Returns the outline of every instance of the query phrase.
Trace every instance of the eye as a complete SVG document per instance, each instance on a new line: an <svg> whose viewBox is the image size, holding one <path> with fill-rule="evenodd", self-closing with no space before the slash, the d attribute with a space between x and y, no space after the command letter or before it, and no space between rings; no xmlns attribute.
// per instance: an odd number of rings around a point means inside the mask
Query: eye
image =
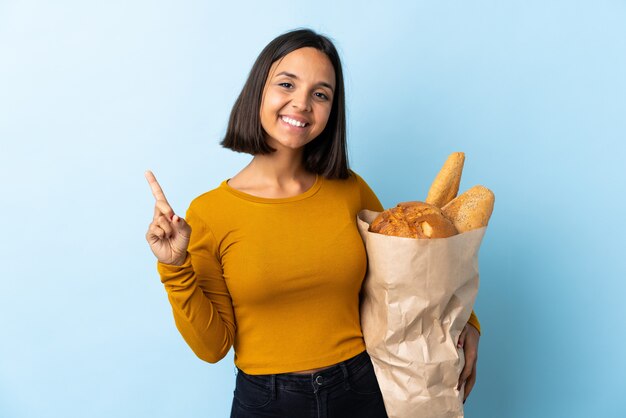
<svg viewBox="0 0 626 418"><path fill-rule="evenodd" d="M325 94L321 92L319 92L315 93L316 96L324 100L329 100L328 96Z"/></svg>
<svg viewBox="0 0 626 418"><path fill-rule="evenodd" d="M283 83L279 83L278 85L283 87L288 88L292 87L292 84L287 82L281 82Z"/></svg>

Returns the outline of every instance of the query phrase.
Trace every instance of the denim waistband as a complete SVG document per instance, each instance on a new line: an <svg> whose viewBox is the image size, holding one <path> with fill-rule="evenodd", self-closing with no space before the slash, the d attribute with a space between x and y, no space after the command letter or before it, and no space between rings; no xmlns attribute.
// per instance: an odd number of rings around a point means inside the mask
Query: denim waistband
<svg viewBox="0 0 626 418"><path fill-rule="evenodd" d="M311 387L316 390L320 387L330 387L346 381L349 375L355 374L364 366L371 361L366 350L351 358L316 373L302 374L293 374L289 373L277 374L249 375L237 368L238 372L251 381L270 388L275 387L300 391L311 391Z"/></svg>

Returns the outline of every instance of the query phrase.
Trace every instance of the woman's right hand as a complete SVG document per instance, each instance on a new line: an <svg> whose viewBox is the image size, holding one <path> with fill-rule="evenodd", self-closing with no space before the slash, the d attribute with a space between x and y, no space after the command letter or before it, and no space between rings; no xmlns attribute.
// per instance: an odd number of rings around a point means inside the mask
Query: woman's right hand
<svg viewBox="0 0 626 418"><path fill-rule="evenodd" d="M182 265L185 260L189 243L191 232L191 227L184 219L175 215L154 175L151 171L146 171L145 176L149 183L152 190L152 193L156 200L153 220L146 234L146 238L154 254L160 262L165 264Z"/></svg>

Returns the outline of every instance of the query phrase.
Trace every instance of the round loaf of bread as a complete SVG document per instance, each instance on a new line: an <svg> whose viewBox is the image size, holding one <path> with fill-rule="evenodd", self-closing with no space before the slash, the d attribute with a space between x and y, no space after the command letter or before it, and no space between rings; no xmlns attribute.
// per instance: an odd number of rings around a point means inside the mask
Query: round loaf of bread
<svg viewBox="0 0 626 418"><path fill-rule="evenodd" d="M434 238L445 238L457 234L457 230L452 222L446 218L440 209L425 202L412 201L399 203L396 207L386 210L380 214L370 225L369 231L386 235L413 238L427 239Z"/></svg>

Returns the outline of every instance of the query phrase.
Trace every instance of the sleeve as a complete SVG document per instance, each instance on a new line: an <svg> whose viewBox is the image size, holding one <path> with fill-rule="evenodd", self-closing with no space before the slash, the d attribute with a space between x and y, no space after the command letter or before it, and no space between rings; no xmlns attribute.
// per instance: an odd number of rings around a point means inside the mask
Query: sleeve
<svg viewBox="0 0 626 418"><path fill-rule="evenodd" d="M232 300L224 279L215 236L192 209L193 201L186 214L185 219L192 229L187 255L184 263L180 266L164 264L157 261L157 268L171 304L175 322L177 328L188 345L199 358L210 363L216 363L227 354L234 342L235 322Z"/></svg>
<svg viewBox="0 0 626 418"><path fill-rule="evenodd" d="M481 331L480 324L476 315L474 311L472 310L468 323L473 326L478 330L479 334L481 334Z"/></svg>
<svg viewBox="0 0 626 418"><path fill-rule="evenodd" d="M381 203L376 195L366 182L357 174L353 172L357 180L359 187L361 198L361 208L370 210L378 212L382 212L384 209Z"/></svg>

